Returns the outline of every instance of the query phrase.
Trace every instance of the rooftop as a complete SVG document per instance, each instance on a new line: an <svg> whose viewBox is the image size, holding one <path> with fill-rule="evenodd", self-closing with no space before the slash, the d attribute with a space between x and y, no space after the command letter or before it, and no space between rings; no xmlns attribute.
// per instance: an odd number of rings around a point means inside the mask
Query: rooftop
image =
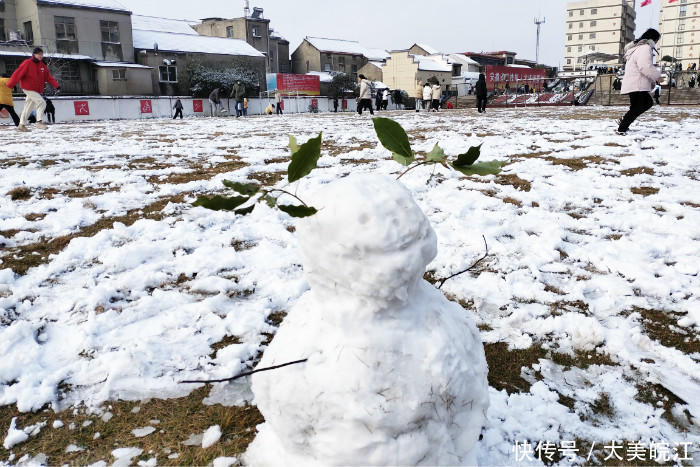
<svg viewBox="0 0 700 467"><path fill-rule="evenodd" d="M204 53L223 55L239 55L253 57L264 57L264 55L248 44L244 41L239 39L223 38L198 35L134 29L133 32L133 43L135 49L153 50L156 44L159 51L181 52Z"/></svg>
<svg viewBox="0 0 700 467"><path fill-rule="evenodd" d="M127 13L131 13L129 10L115 0L37 0L38 5L44 4L55 5L63 5L86 8L91 8L109 10L119 11Z"/></svg>
<svg viewBox="0 0 700 467"><path fill-rule="evenodd" d="M365 47L356 41L337 39L311 37L307 36L305 39L313 46L321 52L340 53L355 55L361 55L370 60L382 61L389 57L389 53L385 50Z"/></svg>
<svg viewBox="0 0 700 467"><path fill-rule="evenodd" d="M132 15L132 29L137 30L166 32L183 34L198 35L191 25L198 24L196 21L180 20L156 17L137 15Z"/></svg>

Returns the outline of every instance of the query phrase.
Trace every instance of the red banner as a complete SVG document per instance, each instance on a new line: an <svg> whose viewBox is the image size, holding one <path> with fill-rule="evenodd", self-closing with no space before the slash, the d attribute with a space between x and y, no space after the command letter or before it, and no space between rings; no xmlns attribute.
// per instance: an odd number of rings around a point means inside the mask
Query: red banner
<svg viewBox="0 0 700 467"><path fill-rule="evenodd" d="M516 87L527 83L532 89L533 85L536 89L541 90L543 79L546 78L546 70L537 68L528 68L501 66L497 66L485 65L485 72L487 88L490 92L497 86L499 90L503 91L507 83L512 92L516 92Z"/></svg>
<svg viewBox="0 0 700 467"><path fill-rule="evenodd" d="M89 102L87 101L74 101L75 116L76 115L90 115L89 108Z"/></svg>
<svg viewBox="0 0 700 467"><path fill-rule="evenodd" d="M203 112L203 101L201 100L193 100L193 111L196 112Z"/></svg>
<svg viewBox="0 0 700 467"><path fill-rule="evenodd" d="M153 109L152 108L151 100L140 100L141 113L152 113Z"/></svg>
<svg viewBox="0 0 700 467"><path fill-rule="evenodd" d="M320 77L313 75L285 74L277 74L277 88L282 94L291 95L320 95Z"/></svg>

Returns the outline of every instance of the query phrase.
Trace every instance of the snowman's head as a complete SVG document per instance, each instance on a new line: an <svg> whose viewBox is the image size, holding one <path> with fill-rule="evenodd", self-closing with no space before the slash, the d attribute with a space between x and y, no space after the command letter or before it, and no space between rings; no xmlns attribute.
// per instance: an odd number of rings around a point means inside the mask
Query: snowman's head
<svg viewBox="0 0 700 467"><path fill-rule="evenodd" d="M436 236L426 216L412 198L411 193L399 182L383 175L366 174L350 176L333 182L323 187L312 196L310 204L320 210L315 215L300 220L296 228L305 271L313 291L324 294L357 295L378 301L379 309L383 303L407 300L411 289L422 277L427 265L437 254Z"/></svg>

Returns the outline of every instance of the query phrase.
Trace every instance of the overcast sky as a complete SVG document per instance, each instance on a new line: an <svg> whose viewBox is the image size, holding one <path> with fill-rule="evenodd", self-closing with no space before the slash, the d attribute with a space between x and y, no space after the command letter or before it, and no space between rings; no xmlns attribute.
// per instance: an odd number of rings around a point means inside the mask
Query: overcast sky
<svg viewBox="0 0 700 467"><path fill-rule="evenodd" d="M290 53L296 49L305 36L312 36L359 41L364 46L389 50L406 49L416 43L424 43L444 53L507 50L517 52L518 58L534 60L536 53L536 16L547 21L541 25L540 48L540 62L560 67L564 54L566 0L433 0L427 1L403 0L250 0L251 9L256 6L264 9L264 17L271 20L271 27L290 42ZM209 17L239 17L243 15L244 0L117 0L135 14L194 20ZM659 0L653 0L651 6L637 7L637 37L649 27L658 27Z"/></svg>

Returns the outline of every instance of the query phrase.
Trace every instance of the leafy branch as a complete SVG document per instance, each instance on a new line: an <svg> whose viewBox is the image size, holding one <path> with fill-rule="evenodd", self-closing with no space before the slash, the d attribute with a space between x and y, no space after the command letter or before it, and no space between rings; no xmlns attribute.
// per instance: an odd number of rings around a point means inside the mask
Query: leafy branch
<svg viewBox="0 0 700 467"><path fill-rule="evenodd" d="M317 209L308 205L294 194L283 189L271 188L265 188L257 184L236 182L228 180L223 180L223 185L243 196L226 197L218 195L211 197L199 196L193 205L219 211L221 210L232 211L236 214L245 215L253 211L257 203L263 201L268 204L271 208L276 207L291 216L299 218L310 216L316 213ZM288 167L288 178L289 184L297 181L310 173L317 165L320 154L322 138L322 132L318 136L300 145L293 136L289 136L289 147L292 154L291 161ZM281 204L277 201L281 195L288 195L298 200L302 205ZM281 193L279 197L272 196L273 193ZM239 207L251 202L249 206L242 208Z"/></svg>
<svg viewBox="0 0 700 467"><path fill-rule="evenodd" d="M492 161L476 163L480 155L481 147L483 143L477 146L470 147L466 153L459 154L453 162L449 162L447 156L437 142L431 151L426 154L423 160L416 162L416 154L411 148L407 133L396 121L387 118L377 117L372 119L376 133L382 145L391 152L394 160L408 168L396 178L399 179L410 170L423 165L439 164L447 168L451 167L465 175L495 175L500 173L503 162L497 161Z"/></svg>

